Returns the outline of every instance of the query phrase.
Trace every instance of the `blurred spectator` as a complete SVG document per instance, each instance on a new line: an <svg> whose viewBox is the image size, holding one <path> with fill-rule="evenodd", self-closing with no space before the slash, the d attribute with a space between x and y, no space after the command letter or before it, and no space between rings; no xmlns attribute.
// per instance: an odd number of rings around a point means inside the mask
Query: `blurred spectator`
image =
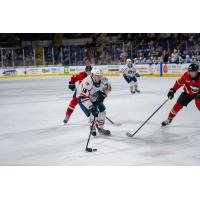
<svg viewBox="0 0 200 200"><path fill-rule="evenodd" d="M200 34L173 34L175 33L161 34L121 34L87 34L64 34L64 37L69 38L89 38L92 40L85 40L85 44L69 46L58 46L54 47L50 46L44 47L44 58L42 54L39 59L44 60L45 65L52 65L53 63L56 65L84 65L88 63L101 65L112 64L123 64L127 58L131 58L138 64L143 64L172 63L181 63L200 62L200 51L199 47L200 39ZM0 52L0 66L10 67L13 66L31 66L39 63L37 61L38 58L35 59L34 49L30 47L22 48L7 48L3 48ZM25 39L29 40L34 39L46 39L44 33L40 36L32 34L28 36L26 34L22 36L17 34L17 38ZM51 34L47 34L47 39L52 39L53 35Z"/></svg>

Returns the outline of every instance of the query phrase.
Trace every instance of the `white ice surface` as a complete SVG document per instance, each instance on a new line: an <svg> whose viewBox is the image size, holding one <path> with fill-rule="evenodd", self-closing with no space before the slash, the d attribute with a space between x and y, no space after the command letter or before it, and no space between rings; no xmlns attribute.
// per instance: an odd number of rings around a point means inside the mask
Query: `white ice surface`
<svg viewBox="0 0 200 200"><path fill-rule="evenodd" d="M113 136L109 137L99 136L91 139L89 146L99 149L97 152L89 153L84 151L89 132L88 121L78 105L67 126L63 126L62 121L67 107L73 93L67 89L67 82L70 77L34 77L35 78L0 79L0 165L200 165L200 115L193 102L177 116L173 123L169 127L161 128L160 124L162 120L165 120L172 106L178 97L178 93L176 94L175 99L167 103L137 134L134 138L129 138L124 134L130 130L135 131L152 113L166 98L166 94L168 90L172 85L176 78L140 78L139 83L142 94L131 95L128 90L127 85L121 77L110 77L109 79L112 84L112 92L105 102L107 109L107 116L117 123L122 123L121 126L114 126L107 121L105 127L111 130Z"/></svg>

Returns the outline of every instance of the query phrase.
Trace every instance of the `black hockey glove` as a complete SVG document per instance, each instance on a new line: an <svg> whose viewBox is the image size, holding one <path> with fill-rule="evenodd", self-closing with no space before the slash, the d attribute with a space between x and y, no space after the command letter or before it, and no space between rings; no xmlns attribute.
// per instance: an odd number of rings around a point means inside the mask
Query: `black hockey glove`
<svg viewBox="0 0 200 200"><path fill-rule="evenodd" d="M171 88L168 93L168 95L167 95L169 99L173 99L175 92L176 91L172 88Z"/></svg>
<svg viewBox="0 0 200 200"><path fill-rule="evenodd" d="M91 105L89 108L90 113L95 117L98 117L99 112L97 106L98 105Z"/></svg>
<svg viewBox="0 0 200 200"><path fill-rule="evenodd" d="M140 77L140 74L138 73L135 74L136 77Z"/></svg>
<svg viewBox="0 0 200 200"><path fill-rule="evenodd" d="M97 102L98 101L99 102L103 102L104 100L107 96L104 92L100 91L99 94Z"/></svg>
<svg viewBox="0 0 200 200"><path fill-rule="evenodd" d="M69 82L69 89L73 91L74 91L76 87L75 84L76 83Z"/></svg>

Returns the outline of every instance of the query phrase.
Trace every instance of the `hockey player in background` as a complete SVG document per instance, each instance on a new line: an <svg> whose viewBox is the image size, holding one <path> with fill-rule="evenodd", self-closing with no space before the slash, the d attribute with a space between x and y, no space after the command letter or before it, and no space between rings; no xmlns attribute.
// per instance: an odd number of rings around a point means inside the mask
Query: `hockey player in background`
<svg viewBox="0 0 200 200"><path fill-rule="evenodd" d="M168 119L162 122L162 126L165 126L170 124L176 115L183 107L188 105L191 101L195 100L196 107L197 107L200 112L200 77L199 66L196 64L190 64L188 68L188 71L184 73L184 74L181 78L177 80L173 87L173 88L170 89L168 93L168 98L171 99L175 96L174 95L179 88L183 86L184 88L184 92L182 92L178 99L176 103L169 114Z"/></svg>
<svg viewBox="0 0 200 200"><path fill-rule="evenodd" d="M86 70L72 76L69 82L69 89L73 91L74 91L73 97L66 111L66 115L64 120L63 121L65 125L68 121L75 108L78 103L78 98L77 100L76 94L77 92L75 83L79 82L78 83L80 84L84 78L85 78L89 75L91 74L92 66L90 65L86 65L85 69Z"/></svg>
<svg viewBox="0 0 200 200"><path fill-rule="evenodd" d="M96 137L96 127L100 134L109 136L111 134L109 130L105 130L104 127L105 120L106 116L106 108L104 104L104 100L107 96L107 95L111 90L111 86L107 78L103 76L103 74L102 70L97 68L93 68L92 70L92 74L83 80L78 89L79 96L78 99L79 104L81 108L87 117L89 117L89 121L91 130L91 134ZM94 126L92 127L93 122L95 118Z"/></svg>
<svg viewBox="0 0 200 200"><path fill-rule="evenodd" d="M140 90L138 90L138 82L136 77L137 77L141 76L137 73L136 69L133 64L131 60L132 59L128 59L127 58L126 63L125 67L122 70L123 76L127 83L129 84L130 88L130 92L133 94L137 93L135 92L140 93Z"/></svg>

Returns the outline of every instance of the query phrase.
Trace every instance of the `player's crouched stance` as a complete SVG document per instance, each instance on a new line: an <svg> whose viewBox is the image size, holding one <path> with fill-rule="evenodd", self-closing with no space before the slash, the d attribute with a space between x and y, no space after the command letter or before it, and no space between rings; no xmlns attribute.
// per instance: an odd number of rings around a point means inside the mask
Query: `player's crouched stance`
<svg viewBox="0 0 200 200"><path fill-rule="evenodd" d="M111 90L111 86L108 81L106 77L103 76L103 73L101 69L94 68L93 67L91 76L89 76L83 80L79 87L79 93L78 102L81 108L86 115L86 116L90 118L89 122L91 127L93 122L95 118L95 120L93 128L91 131L93 136L96 136L96 127L100 134L107 135L109 136L111 134L109 130L105 130L104 127L105 120L106 116L106 108L103 102L107 95Z"/></svg>
<svg viewBox="0 0 200 200"><path fill-rule="evenodd" d="M135 92L140 93L140 90L138 90L138 82L136 77L140 77L141 76L137 73L136 69L132 63L131 59L127 59L126 64L123 70L122 69L124 79L125 79L128 84L129 84L130 88L130 92L133 94L135 94Z"/></svg>
<svg viewBox="0 0 200 200"><path fill-rule="evenodd" d="M171 123L173 119L176 115L183 107L188 105L192 100L195 100L196 107L200 110L200 77L199 66L196 64L191 64L188 68L188 72L185 73L181 78L177 80L173 87L170 90L168 93L168 98L171 99L173 98L175 93L180 87L184 86L184 92L182 92L178 99L176 104L174 106L169 114L168 119L162 122L162 126L165 126Z"/></svg>

